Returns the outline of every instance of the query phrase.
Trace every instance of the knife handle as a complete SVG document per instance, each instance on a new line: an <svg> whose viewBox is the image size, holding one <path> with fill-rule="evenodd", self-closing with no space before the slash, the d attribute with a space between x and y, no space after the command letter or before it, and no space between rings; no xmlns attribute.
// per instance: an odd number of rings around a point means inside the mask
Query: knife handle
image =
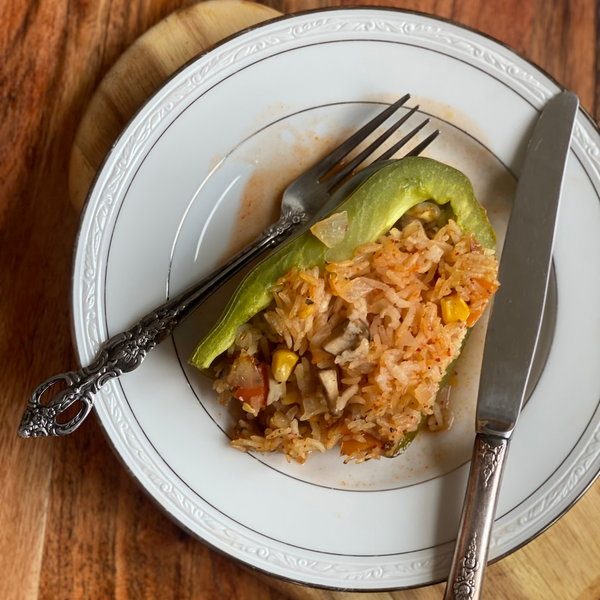
<svg viewBox="0 0 600 600"><path fill-rule="evenodd" d="M475 442L464 505L460 523L456 545L446 589L443 600L477 600L481 597L482 586L487 560L489 542L509 440L488 434L478 433Z"/></svg>

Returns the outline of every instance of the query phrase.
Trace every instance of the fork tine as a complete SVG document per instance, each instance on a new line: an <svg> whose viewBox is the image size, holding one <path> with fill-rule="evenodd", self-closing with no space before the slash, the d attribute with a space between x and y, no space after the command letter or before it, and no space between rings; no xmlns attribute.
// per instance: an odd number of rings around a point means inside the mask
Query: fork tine
<svg viewBox="0 0 600 600"><path fill-rule="evenodd" d="M430 122L429 118L425 120L393 146L375 160L374 162L377 162L389 159L390 158L422 129Z"/></svg>
<svg viewBox="0 0 600 600"><path fill-rule="evenodd" d="M404 123L419 109L418 105L413 108L393 125L390 127L365 149L341 169L333 174L330 178L326 179L324 183L328 186L328 190L332 188L349 174L379 147Z"/></svg>
<svg viewBox="0 0 600 600"><path fill-rule="evenodd" d="M311 175L319 179L327 173L358 145L401 106L410 99L410 94L406 94L375 117L313 167L310 169Z"/></svg>
<svg viewBox="0 0 600 600"><path fill-rule="evenodd" d="M430 145L437 136L441 133L440 130L437 130L431 134L424 140L420 143L410 152L405 157L415 156L419 155L426 147Z"/></svg>

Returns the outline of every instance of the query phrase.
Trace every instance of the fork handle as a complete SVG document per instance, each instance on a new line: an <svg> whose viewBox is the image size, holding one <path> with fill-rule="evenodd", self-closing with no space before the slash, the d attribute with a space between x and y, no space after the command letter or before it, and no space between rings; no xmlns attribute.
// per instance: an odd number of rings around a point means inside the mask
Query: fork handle
<svg viewBox="0 0 600 600"><path fill-rule="evenodd" d="M476 437L465 498L454 555L443 600L480 600L488 553L489 542L495 513L502 475L508 448L509 440L488 434L478 433Z"/></svg>
<svg viewBox="0 0 600 600"><path fill-rule="evenodd" d="M35 389L28 401L18 432L19 436L24 438L66 435L77 429L90 412L93 406L94 396L105 382L133 370L139 366L149 351L166 338L177 324L177 313L166 306L147 315L130 330L113 336L102 347L95 360L88 367L54 376L45 381ZM64 423L58 423L58 417L76 402L81 402L81 407L76 416ZM68 386L46 402L42 402L43 395L54 385L64 381Z"/></svg>
<svg viewBox="0 0 600 600"><path fill-rule="evenodd" d="M170 335L175 328L229 279L268 249L276 246L286 239L306 218L303 214L290 212L282 217L278 222L268 228L248 246L205 278L145 316L129 330L115 335L104 344L92 364L79 370L53 376L36 388L30 397L18 431L19 436L24 438L66 435L76 430L92 410L95 395L105 382L137 368L150 351ZM76 402L81 402L82 406L77 415L65 423L59 423L56 418ZM42 402L42 397L54 384L65 382L68 386L46 402Z"/></svg>
<svg viewBox="0 0 600 600"><path fill-rule="evenodd" d="M267 250L275 248L289 237L291 233L299 227L306 219L306 214L291 211L284 214L277 222L266 229L250 244L206 277L183 292L171 301L164 304L161 308L167 307L178 312L178 324L188 316L234 275L248 265Z"/></svg>

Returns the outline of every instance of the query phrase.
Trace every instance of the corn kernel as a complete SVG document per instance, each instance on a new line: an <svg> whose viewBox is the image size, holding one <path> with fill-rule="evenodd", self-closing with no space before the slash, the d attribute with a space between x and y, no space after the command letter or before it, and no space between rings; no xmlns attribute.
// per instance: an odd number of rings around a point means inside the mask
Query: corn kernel
<svg viewBox="0 0 600 600"><path fill-rule="evenodd" d="M299 402L299 396L298 391L294 388L288 388L287 392L285 396L281 401L284 406L288 406Z"/></svg>
<svg viewBox="0 0 600 600"><path fill-rule="evenodd" d="M273 378L280 383L286 382L292 372L292 371L299 359L297 354L288 350L278 350L273 353L272 362L272 366Z"/></svg>
<svg viewBox="0 0 600 600"><path fill-rule="evenodd" d="M467 321L470 313L470 308L458 294L454 294L441 299L442 317L446 324L461 321Z"/></svg>
<svg viewBox="0 0 600 600"><path fill-rule="evenodd" d="M305 302L302 306L298 311L298 317L302 319L306 319L307 318L313 313L314 309L314 303L311 299L310 303Z"/></svg>
<svg viewBox="0 0 600 600"><path fill-rule="evenodd" d="M242 406L243 410L251 414L256 416L257 412L255 410L249 403L245 402L243 402Z"/></svg>

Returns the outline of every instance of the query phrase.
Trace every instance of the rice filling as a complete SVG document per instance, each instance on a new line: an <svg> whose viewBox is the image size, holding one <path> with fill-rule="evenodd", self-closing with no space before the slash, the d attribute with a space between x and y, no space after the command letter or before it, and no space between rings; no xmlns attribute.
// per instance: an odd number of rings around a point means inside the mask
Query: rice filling
<svg viewBox="0 0 600 600"><path fill-rule="evenodd" d="M240 451L283 452L288 460L305 461L311 451L325 452L338 444L346 462L395 456L422 424L432 430L448 428L452 421L447 390L440 394L440 385L447 370L460 353L467 331L479 318L498 286L496 253L481 246L472 233L464 234L452 218L442 225L421 207L376 242L359 246L351 260L329 263L324 270L295 268L279 279L272 290L273 304L238 329L235 341L214 365L215 387L221 403L239 411L231 445Z"/></svg>

